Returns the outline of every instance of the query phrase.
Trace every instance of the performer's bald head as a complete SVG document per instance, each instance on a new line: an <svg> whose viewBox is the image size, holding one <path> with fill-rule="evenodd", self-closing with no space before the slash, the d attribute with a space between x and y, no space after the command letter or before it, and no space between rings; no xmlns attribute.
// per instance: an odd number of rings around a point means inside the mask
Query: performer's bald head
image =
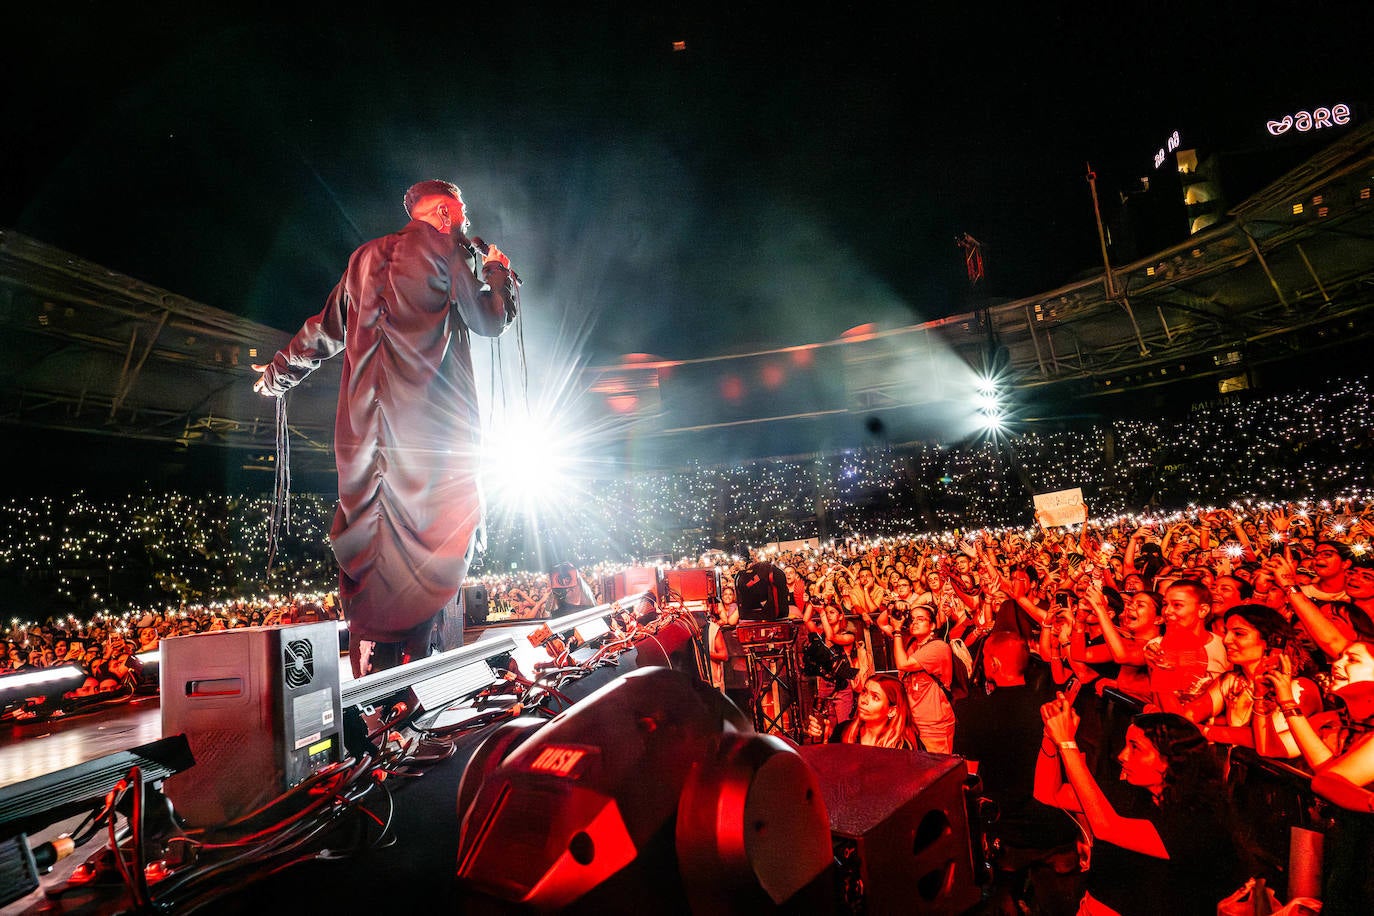
<svg viewBox="0 0 1374 916"><path fill-rule="evenodd" d="M413 185L406 191L403 202L407 215L413 218L416 205L424 198L434 196L443 196L462 202L461 190L453 183L437 179L432 179L419 182Z"/></svg>
<svg viewBox="0 0 1374 916"><path fill-rule="evenodd" d="M404 200L407 215L412 219L427 222L446 235L453 230L465 235L469 226L460 189L450 182L434 179L417 183L407 190Z"/></svg>

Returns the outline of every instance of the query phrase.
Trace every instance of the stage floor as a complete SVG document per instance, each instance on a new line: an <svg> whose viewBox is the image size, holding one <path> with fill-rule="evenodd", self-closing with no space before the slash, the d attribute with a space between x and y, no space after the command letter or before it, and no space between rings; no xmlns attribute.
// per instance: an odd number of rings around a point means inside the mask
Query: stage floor
<svg viewBox="0 0 1374 916"><path fill-rule="evenodd" d="M37 777L158 740L163 737L159 697L154 694L103 708L86 714L6 725L0 747L0 787ZM341 684L353 678L348 656L342 653L339 667Z"/></svg>
<svg viewBox="0 0 1374 916"><path fill-rule="evenodd" d="M159 740L163 737L159 697L154 695L140 697L83 714L21 723L7 723L0 732L0 786L6 786L65 769L111 754ZM535 663L548 658L543 651L535 649L526 637L544 621L514 621L509 623L467 627L465 643L470 646L489 636L494 638L515 637L516 647L513 655L525 672L533 672ZM346 651L340 655L339 672L341 685L352 681L352 671Z"/></svg>
<svg viewBox="0 0 1374 916"><path fill-rule="evenodd" d="M159 698L154 695L140 698L88 714L6 726L4 743L0 747L0 786L6 786L160 739L162 734Z"/></svg>
<svg viewBox="0 0 1374 916"><path fill-rule="evenodd" d="M361 912L394 908L396 887L450 912L499 913L456 879L461 812L455 804L469 756L485 735L476 733L457 742L454 755L423 768L422 778L396 781L389 794L393 801L387 822L397 842L362 850L352 857L324 857L302 863L280 874L262 876L260 881L229 887L205 911L208 916L254 916L258 913L310 908ZM9 785L161 739L162 713L158 697L150 696L88 714L8 727L0 753L0 785ZM598 668L564 688L576 703L646 661L636 647L619 657L617 663ZM42 888L1 909L0 916L17 916L43 912L96 912L67 897L55 907ZM75 867L98 852L94 842L59 864L56 872L42 879L43 889L59 887ZM539 656L525 639L517 652L522 670L533 671ZM652 895L680 880L676 870L644 885L644 893ZM71 822L57 824L29 838L34 845L73 827ZM661 911L671 914L681 901L666 900ZM657 792L653 778L643 780L645 791ZM657 666L662 647L654 645L657 652L647 664ZM348 662L343 662L340 675L349 679Z"/></svg>

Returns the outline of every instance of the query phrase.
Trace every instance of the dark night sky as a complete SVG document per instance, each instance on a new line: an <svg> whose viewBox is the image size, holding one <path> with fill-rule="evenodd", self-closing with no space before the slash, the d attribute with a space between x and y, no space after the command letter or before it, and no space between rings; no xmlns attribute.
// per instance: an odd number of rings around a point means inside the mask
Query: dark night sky
<svg viewBox="0 0 1374 916"><path fill-rule="evenodd" d="M988 245L991 296L1017 297L1048 289L1099 263L1084 162L1094 163L1109 219L1120 189L1153 170L1151 156L1173 129L1190 145L1225 154L1235 177L1277 171L1314 143L1266 135L1264 119L1344 100L1363 118L1373 113L1369 60L1374 18L1364 2L1276 5L1237 2L1045 4L1011 14L992 4L831 5L811 8L746 3L457 5L350 16L338 5L261 17L201 4L48 3L7 24L0 223L151 284L289 331L318 308L356 244L401 225L400 194L412 180L442 176L463 185L475 233L502 246L523 276L528 334L600 360L639 350L675 359L829 339L864 319L903 325L967 308L957 234L968 231Z"/></svg>

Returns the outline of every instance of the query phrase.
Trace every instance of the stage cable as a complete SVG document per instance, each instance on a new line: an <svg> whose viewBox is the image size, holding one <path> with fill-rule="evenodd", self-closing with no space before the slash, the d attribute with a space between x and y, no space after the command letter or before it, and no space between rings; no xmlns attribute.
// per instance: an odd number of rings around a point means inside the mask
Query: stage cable
<svg viewBox="0 0 1374 916"><path fill-rule="evenodd" d="M525 343L523 323L523 311L520 293L520 284L516 283L513 287L513 293L516 311L516 337L520 362L521 382L521 393L527 409L528 407L528 364Z"/></svg>
<svg viewBox="0 0 1374 916"><path fill-rule="evenodd" d="M508 405L501 337L489 338L489 365L488 408L481 413L481 424L487 424L496 413L499 392L499 404L503 414L508 410ZM509 310L513 315L519 360L520 382L520 398L524 409L528 414L528 364L524 337L523 312L520 294L520 283L511 279L511 305Z"/></svg>
<svg viewBox="0 0 1374 916"><path fill-rule="evenodd" d="M275 472L273 504L269 516L267 576L269 582L279 545L282 532L289 531L290 475L289 436L286 399L286 393L276 398L275 441Z"/></svg>
<svg viewBox="0 0 1374 916"><path fill-rule="evenodd" d="M523 321L524 312L521 304L520 285L512 282L513 308L516 344L519 361L520 398L524 408L528 412L529 373ZM503 350L500 344L500 338L490 338L490 358L491 376L490 383L491 411L494 411L497 404L497 391L501 392L499 404L504 412L508 407L506 396Z"/></svg>
<svg viewBox="0 0 1374 916"><path fill-rule="evenodd" d="M493 338L489 341L490 353L489 407L487 413L483 416L490 417L494 415L497 404L497 392L500 391L500 404L504 411L506 405L504 379L504 374L502 370L502 352L499 339Z"/></svg>

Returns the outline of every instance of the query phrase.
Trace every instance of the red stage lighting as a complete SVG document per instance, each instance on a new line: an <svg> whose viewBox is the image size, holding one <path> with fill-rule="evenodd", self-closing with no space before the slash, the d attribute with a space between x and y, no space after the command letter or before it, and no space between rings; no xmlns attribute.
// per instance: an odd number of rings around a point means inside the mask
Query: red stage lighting
<svg viewBox="0 0 1374 916"><path fill-rule="evenodd" d="M624 675L551 721L518 719L496 731L476 750L459 787L459 879L494 902L522 905L536 911L618 913L687 898L694 912L761 913L816 893L819 908L828 909L832 853L829 823L816 776L791 745L776 737L755 734L730 701L687 675L664 668L646 668Z"/></svg>

